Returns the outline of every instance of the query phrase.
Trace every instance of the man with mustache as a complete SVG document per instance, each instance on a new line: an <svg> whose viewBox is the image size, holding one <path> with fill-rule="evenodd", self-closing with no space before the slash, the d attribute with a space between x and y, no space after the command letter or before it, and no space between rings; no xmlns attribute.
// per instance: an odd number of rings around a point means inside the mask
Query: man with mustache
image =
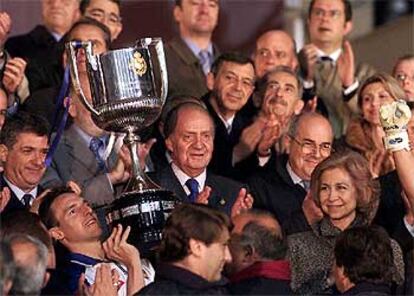
<svg viewBox="0 0 414 296"><path fill-rule="evenodd" d="M352 31L352 8L349 0L313 0L310 4L308 15L308 26L310 39L310 43L304 46L299 55L300 68L304 77L304 82L305 90L315 89L317 97L323 102L328 112L329 118L335 134L335 138L339 138L345 133L347 125L352 115L357 113L357 104L356 93L360 83L375 72L373 68L366 64L356 65L352 48L350 42L344 38Z"/></svg>
<svg viewBox="0 0 414 296"><path fill-rule="evenodd" d="M10 212L21 209L29 209L37 196L41 193L42 189L39 185L39 183L44 174L46 168L44 162L49 146L48 136L49 130L47 122L42 117L22 112L20 112L13 117L7 120L0 135L0 159L4 165L4 170L0 177L1 187L2 187L1 200L10 198L2 213L4 215Z"/></svg>
<svg viewBox="0 0 414 296"><path fill-rule="evenodd" d="M333 137L333 132L330 124L328 120L320 114L310 112L299 115L293 118L288 131L288 135L289 155L282 155L267 164L267 169L260 171L250 178L249 185L252 193L255 198L254 207L267 210L274 214L284 230L288 232L304 230L308 227L302 211L302 204L309 188L310 181L312 172L319 163L330 155L332 147ZM290 225L294 221L296 225Z"/></svg>
<svg viewBox="0 0 414 296"><path fill-rule="evenodd" d="M175 21L178 23L179 35L167 43L165 47L168 75L168 96L184 95L191 96L200 97L208 91L206 83L206 76L210 71L213 61L217 57L219 52L217 46L212 43L212 34L217 25L219 12L219 0L176 0L173 12Z"/></svg>

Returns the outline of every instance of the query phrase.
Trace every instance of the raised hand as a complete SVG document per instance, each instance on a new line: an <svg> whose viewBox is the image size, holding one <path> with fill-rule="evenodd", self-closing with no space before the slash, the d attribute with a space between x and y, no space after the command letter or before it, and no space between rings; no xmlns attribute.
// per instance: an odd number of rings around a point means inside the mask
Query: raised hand
<svg viewBox="0 0 414 296"><path fill-rule="evenodd" d="M235 163L236 163L244 159L254 152L256 148L262 137L263 130L266 126L266 121L258 117L251 125L247 127L243 130L238 144L234 148Z"/></svg>
<svg viewBox="0 0 414 296"><path fill-rule="evenodd" d="M309 81L313 81L314 80L315 68L317 61L318 61L317 48L314 44L308 44L303 47L302 52L305 59L307 72L305 78L305 80Z"/></svg>
<svg viewBox="0 0 414 296"><path fill-rule="evenodd" d="M252 208L254 200L251 194L247 192L246 188L242 188L239 192L239 193L232 207L231 212L231 216L232 218L240 214L242 211L247 210Z"/></svg>
<svg viewBox="0 0 414 296"><path fill-rule="evenodd" d="M269 156L270 150L274 145L281 135L281 126L280 122L276 119L274 115L271 115L270 119L268 120L265 128L263 132L263 134L257 147L257 152L259 156Z"/></svg>
<svg viewBox="0 0 414 296"><path fill-rule="evenodd" d="M16 91L18 87L22 82L24 78L24 74L26 67L27 63L21 58L13 58L8 60L6 64L4 69L2 82L5 89L9 94L12 93L16 92Z"/></svg>
<svg viewBox="0 0 414 296"><path fill-rule="evenodd" d="M353 50L351 45L349 41L345 40L343 46L343 50L337 62L338 73L343 86L346 88L352 85L355 81L355 60Z"/></svg>
<svg viewBox="0 0 414 296"><path fill-rule="evenodd" d="M205 204L207 205L208 204L208 200L210 196L212 188L208 186L205 186L203 190L201 191L197 197L196 201L195 201L196 203Z"/></svg>
<svg viewBox="0 0 414 296"><path fill-rule="evenodd" d="M137 153L140 161L140 165L143 171L145 168L146 164L146 160L149 155L150 151L152 147L156 142L156 138L152 138L147 141L148 142L142 143L138 143L137 148Z"/></svg>
<svg viewBox="0 0 414 296"><path fill-rule="evenodd" d="M11 195L9 188L5 187L4 187L2 191L0 193L0 213L2 212L7 205L10 199Z"/></svg>
<svg viewBox="0 0 414 296"><path fill-rule="evenodd" d="M131 157L128 149L125 145L123 146L122 146L118 153L118 159L115 165L111 171L108 175L110 182L115 185L115 184L122 183L128 180L130 176L131 164Z"/></svg>
<svg viewBox="0 0 414 296"><path fill-rule="evenodd" d="M314 98L308 101L305 106L304 109L309 112L315 112L317 107L318 99L317 95L316 97L315 95Z"/></svg>
<svg viewBox="0 0 414 296"><path fill-rule="evenodd" d="M87 286L85 283L85 276L83 273L80 277L78 283L78 292L80 295L91 296L113 296L117 295L118 290L118 281L117 276L113 273L117 270L111 270L110 264L101 263L96 269L95 280L94 284Z"/></svg>
<svg viewBox="0 0 414 296"><path fill-rule="evenodd" d="M306 196L302 204L302 209L304 213L306 219L309 225L313 225L314 223L318 222L323 218L323 214L322 210L318 207L312 197L312 195L310 191L309 191Z"/></svg>
<svg viewBox="0 0 414 296"><path fill-rule="evenodd" d="M107 258L115 261L123 263L127 267L137 263L140 259L139 251L131 244L127 243L127 239L131 230L129 226L123 232L123 228L121 224L118 224L113 230L110 236L103 244L104 251Z"/></svg>
<svg viewBox="0 0 414 296"><path fill-rule="evenodd" d="M11 19L9 15L5 12L0 12L0 51L3 50L3 47L6 40L10 31L11 27Z"/></svg>

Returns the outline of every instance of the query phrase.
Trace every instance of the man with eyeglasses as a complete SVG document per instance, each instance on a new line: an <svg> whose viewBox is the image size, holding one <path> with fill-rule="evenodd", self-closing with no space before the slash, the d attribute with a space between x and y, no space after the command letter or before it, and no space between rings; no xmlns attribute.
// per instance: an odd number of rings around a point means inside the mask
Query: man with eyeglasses
<svg viewBox="0 0 414 296"><path fill-rule="evenodd" d="M214 150L212 159L209 165L209 169L216 174L231 177L235 176L234 164L240 161L240 150L233 149L239 141L242 132L245 127L249 125L250 119L240 111L246 104L254 89L255 75L253 62L249 57L234 53L226 53L219 56L213 64L210 72L207 76L207 87L211 91L202 98L208 110L214 121L215 129Z"/></svg>
<svg viewBox="0 0 414 296"><path fill-rule="evenodd" d="M255 198L254 208L265 209L273 213L281 224L285 232L290 233L306 230L308 226L302 211L302 204L309 189L311 174L317 165L331 154L333 138L333 130L328 120L320 114L311 112L301 114L293 119L289 127L288 135L289 147L289 155L283 155L277 158L275 162L269 162L268 166L263 170L255 174L248 182L252 193Z"/></svg>
<svg viewBox="0 0 414 296"><path fill-rule="evenodd" d="M82 0L80 4L80 11L82 16L86 16L94 19L102 23L108 27L111 33L111 41L113 42L118 37L122 30L122 20L120 14L120 7L121 5L120 0Z"/></svg>
<svg viewBox="0 0 414 296"><path fill-rule="evenodd" d="M310 39L310 43L304 46L299 55L299 60L301 71L304 77L304 81L305 91L311 92L313 90L325 106L331 123L334 130L335 138L340 138L344 133L351 116L358 112L357 107L356 93L361 81L375 73L373 68L366 64L356 65L351 45L345 38L352 31L352 8L349 0L312 0L308 12L308 26Z"/></svg>
<svg viewBox="0 0 414 296"><path fill-rule="evenodd" d="M414 101L414 55L409 54L399 58L396 63L393 70L393 75L404 90L407 96L407 101Z"/></svg>

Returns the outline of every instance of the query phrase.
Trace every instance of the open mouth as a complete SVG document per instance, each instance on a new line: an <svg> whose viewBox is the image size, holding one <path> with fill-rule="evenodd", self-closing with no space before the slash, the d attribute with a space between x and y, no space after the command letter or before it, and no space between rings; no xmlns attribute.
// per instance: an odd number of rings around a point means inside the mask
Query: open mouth
<svg viewBox="0 0 414 296"><path fill-rule="evenodd" d="M85 226L89 227L96 224L97 223L97 219L94 217L92 217L86 221Z"/></svg>

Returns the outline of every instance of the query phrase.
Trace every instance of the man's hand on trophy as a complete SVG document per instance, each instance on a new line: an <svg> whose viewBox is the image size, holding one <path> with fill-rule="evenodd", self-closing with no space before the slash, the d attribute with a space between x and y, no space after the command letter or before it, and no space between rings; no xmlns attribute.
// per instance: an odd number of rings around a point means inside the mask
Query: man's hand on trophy
<svg viewBox="0 0 414 296"><path fill-rule="evenodd" d="M397 151L405 149L409 150L410 148L407 130L407 124L411 117L411 112L408 106L405 101L401 100L397 100L390 104L385 105L381 106L380 111L380 121L385 133L384 142L385 148L390 151Z"/></svg>
<svg viewBox="0 0 414 296"><path fill-rule="evenodd" d="M130 175L131 167L131 159L130 154L126 145L122 146L118 153L118 159L115 165L112 170L108 173L109 180L110 180L113 185L125 182L129 179Z"/></svg>

